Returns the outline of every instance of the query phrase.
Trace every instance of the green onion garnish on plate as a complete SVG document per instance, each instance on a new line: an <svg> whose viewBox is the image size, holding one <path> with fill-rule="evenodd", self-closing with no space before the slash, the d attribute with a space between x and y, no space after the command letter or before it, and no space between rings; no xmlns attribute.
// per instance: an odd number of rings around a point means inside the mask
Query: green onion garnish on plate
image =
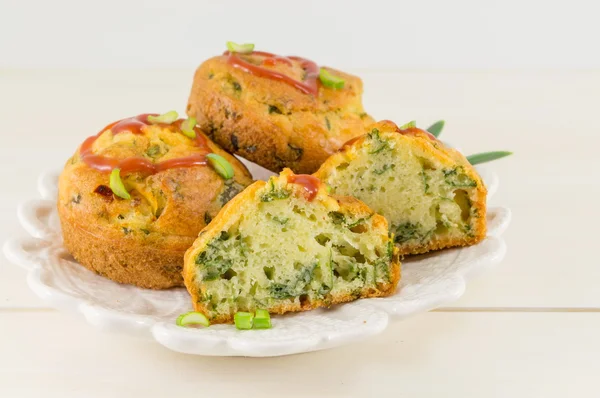
<svg viewBox="0 0 600 398"><path fill-rule="evenodd" d="M253 324L254 329L270 329L271 327L271 322L270 315L268 311L263 309L257 309L255 313Z"/></svg>
<svg viewBox="0 0 600 398"><path fill-rule="evenodd" d="M192 117L189 118L182 122L181 126L181 130L183 134L189 138L193 139L196 138L196 133L194 129L197 123L197 122L196 118Z"/></svg>
<svg viewBox="0 0 600 398"><path fill-rule="evenodd" d="M345 80L339 77L334 75L324 68L320 68L319 74L319 78L322 83L325 87L336 89L342 89L345 84Z"/></svg>
<svg viewBox="0 0 600 398"><path fill-rule="evenodd" d="M176 320L176 324L183 327L191 325L200 325L206 327L210 325L208 318L203 314L199 312L192 311L180 315Z"/></svg>
<svg viewBox="0 0 600 398"><path fill-rule="evenodd" d="M251 43L242 44L238 44L234 42L230 41L227 41L226 45L228 50L233 53L240 53L244 54L253 52L255 45Z"/></svg>
<svg viewBox="0 0 600 398"><path fill-rule="evenodd" d="M124 185L120 176L120 168L116 168L111 171L109 182L110 187L114 194L119 197L125 199L131 199L131 197Z"/></svg>
<svg viewBox="0 0 600 398"><path fill-rule="evenodd" d="M438 138L441 133L443 129L445 124L445 120L440 120L431 125L427 130L430 133L435 137Z"/></svg>
<svg viewBox="0 0 600 398"><path fill-rule="evenodd" d="M211 153L206 156L208 161L216 172L222 177L227 180L234 176L234 170L232 166L226 159L219 155L214 153Z"/></svg>
<svg viewBox="0 0 600 398"><path fill-rule="evenodd" d="M254 316L252 313L246 312L238 312L234 314L234 322L237 329L242 330L247 330L252 329Z"/></svg>
<svg viewBox="0 0 600 398"><path fill-rule="evenodd" d="M170 124L174 122L178 119L178 113L175 111L169 111L169 112L162 114L158 116L149 115L147 119L148 121L149 122L154 124L158 123L165 124Z"/></svg>
<svg viewBox="0 0 600 398"><path fill-rule="evenodd" d="M470 164L473 165L479 164L499 159L507 156L512 155L512 152L506 151L493 151L491 152L487 152L470 155L466 157Z"/></svg>

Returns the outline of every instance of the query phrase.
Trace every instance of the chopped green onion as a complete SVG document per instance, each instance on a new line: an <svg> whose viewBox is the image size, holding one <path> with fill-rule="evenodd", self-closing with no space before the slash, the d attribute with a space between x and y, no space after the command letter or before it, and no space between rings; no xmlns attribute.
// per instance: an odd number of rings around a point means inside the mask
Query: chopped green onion
<svg viewBox="0 0 600 398"><path fill-rule="evenodd" d="M234 42L230 41L227 41L226 45L227 45L228 50L233 53L233 52L238 53L249 53L253 52L255 45L251 43L242 44L238 44Z"/></svg>
<svg viewBox="0 0 600 398"><path fill-rule="evenodd" d="M214 153L207 154L207 157L209 162L216 172L222 177L227 180L234 176L234 170L232 166L226 159L219 155Z"/></svg>
<svg viewBox="0 0 600 398"><path fill-rule="evenodd" d="M131 199L131 197L124 185L120 176L120 168L116 168L111 171L110 177L110 181L109 185L114 194L119 197L125 199Z"/></svg>
<svg viewBox="0 0 600 398"><path fill-rule="evenodd" d="M401 129L402 130L416 127L416 122L417 121L413 120L399 127L399 129Z"/></svg>
<svg viewBox="0 0 600 398"><path fill-rule="evenodd" d="M430 126L427 130L430 133L435 137L438 138L441 133L445 124L445 120L440 120Z"/></svg>
<svg viewBox="0 0 600 398"><path fill-rule="evenodd" d="M181 315L177 318L176 323L179 326L197 325L201 325L207 327L211 324L208 319L204 314L199 312L191 311L192 312L185 313Z"/></svg>
<svg viewBox="0 0 600 398"><path fill-rule="evenodd" d="M196 138L196 133L194 129L195 125L196 126L197 122L196 118L192 117L191 117L182 122L181 126L181 130L183 134L189 138L193 139Z"/></svg>
<svg viewBox="0 0 600 398"><path fill-rule="evenodd" d="M327 70L322 67L319 72L319 77L324 86L329 87L327 88L342 89L345 84L345 80L339 77L332 74Z"/></svg>
<svg viewBox="0 0 600 398"><path fill-rule="evenodd" d="M177 120L178 118L178 113L175 111L169 111L169 112L162 114L158 116L148 115L147 119L149 122L154 124L159 123L166 124L170 124Z"/></svg>
<svg viewBox="0 0 600 398"><path fill-rule="evenodd" d="M254 315L252 313L246 312L237 312L234 316L234 320L236 328L240 330L248 330L252 328Z"/></svg>
<svg viewBox="0 0 600 398"><path fill-rule="evenodd" d="M489 152L474 154L466 157L469 162L474 165L491 161L499 159L508 156L512 154L512 152L504 151L492 151L494 152Z"/></svg>
<svg viewBox="0 0 600 398"><path fill-rule="evenodd" d="M263 309L257 309L255 315L253 323L253 327L256 329L267 329L271 328L271 321L270 316L268 311Z"/></svg>

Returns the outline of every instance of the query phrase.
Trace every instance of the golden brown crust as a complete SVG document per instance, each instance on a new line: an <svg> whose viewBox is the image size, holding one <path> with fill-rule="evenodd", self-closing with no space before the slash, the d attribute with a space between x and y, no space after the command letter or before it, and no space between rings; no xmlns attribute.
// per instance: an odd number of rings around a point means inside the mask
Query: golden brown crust
<svg viewBox="0 0 600 398"><path fill-rule="evenodd" d="M228 160L234 169L234 179L226 182L209 166L198 166L168 169L152 175L133 173L122 177L131 195L131 200L120 199L108 191L108 195L101 195L98 187L109 187L109 174L93 169L82 161L78 151L67 163L59 179L59 195L57 205L63 231L65 246L82 265L115 281L147 288L160 289L182 285L183 254L207 222L216 215L226 199L235 192L231 187L242 189L253 180L243 164L213 143L209 143L210 149ZM141 156L153 142L166 142L166 156L181 157L194 153L194 147L179 133L152 130L153 134L135 135L121 132L117 141L108 143L110 137L100 139L94 152L121 159L133 156ZM150 129L160 129L156 125Z"/></svg>
<svg viewBox="0 0 600 398"><path fill-rule="evenodd" d="M377 128L381 136L387 139L392 139L407 143L417 151L433 158L443 167L462 166L466 175L478 183L470 198L472 206L480 217L472 218L471 228L471 235L465 235L461 238L435 239L428 242L408 243L397 245L400 256L425 253L430 251L453 247L474 245L484 239L486 235L486 206L487 190L481 178L475 169L460 152L444 145L441 141L432 139L427 133L416 130L412 135L399 134L396 130L397 126L393 123L388 121L381 121L368 127L367 131ZM327 176L340 164L351 161L358 156L359 149L365 141L367 136L363 135L350 144L343 147L335 154L328 158L314 175L323 181L327 180Z"/></svg>
<svg viewBox="0 0 600 398"><path fill-rule="evenodd" d="M345 79L345 87L340 90L326 88L319 84L319 92L316 98L287 84L263 77L258 77L227 64L227 56L218 56L205 61L196 71L187 109L188 115L196 117L201 128L209 133L210 137L226 149L275 172L280 172L285 166L297 173L313 173L324 160L348 140L363 133L365 126L372 123L373 119L364 112L361 101L362 83L359 78L330 68L331 72ZM282 71L293 77L292 71Z"/></svg>
<svg viewBox="0 0 600 398"><path fill-rule="evenodd" d="M186 251L184 259L183 276L185 285L191 296L194 310L206 314L210 313L200 298L204 291L198 289L200 284L196 282L196 266L195 259L200 251L223 231L227 229L237 221L238 215L250 211L250 206L257 196L257 192L265 186L266 181L256 181L224 206L209 227L204 229L190 248ZM315 300L296 303L284 303L269 308L269 312L275 314L283 314L289 312L299 312L346 302L352 301L358 298L356 295L348 294L331 295L327 300ZM390 266L390 282L383 284L378 284L377 289L365 288L360 292L360 298L379 297L388 296L394 293L401 277L399 254L398 250L394 249ZM353 197L329 195L325 185L321 184L315 200L320 200L347 208L348 212L365 216L373 214L372 210L361 201ZM387 238L387 222L384 217L378 214L372 216L374 229L380 229ZM230 323L234 320L231 315L221 315L211 319L211 323ZM286 168L281 175L285 178L293 173ZM295 186L294 190L298 190L297 195L302 195L302 188Z"/></svg>
<svg viewBox="0 0 600 398"><path fill-rule="evenodd" d="M185 250L178 250L170 251L165 248L157 248L151 245L142 245L135 239L130 239L126 237L116 240L103 239L78 226L70 218L62 216L61 225L65 247L81 265L98 274L119 283L132 284L143 288L156 289L165 289L173 287L183 286L182 272L182 261ZM178 246L189 246L194 239L190 237L181 237ZM59 208L59 212L65 212Z"/></svg>

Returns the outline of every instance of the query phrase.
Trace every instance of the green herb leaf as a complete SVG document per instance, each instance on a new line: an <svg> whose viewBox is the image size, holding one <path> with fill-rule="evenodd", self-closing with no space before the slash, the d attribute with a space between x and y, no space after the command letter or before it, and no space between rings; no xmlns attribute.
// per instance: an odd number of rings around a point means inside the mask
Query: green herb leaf
<svg viewBox="0 0 600 398"><path fill-rule="evenodd" d="M494 151L490 152L487 152L475 154L466 157L469 162L474 165L491 161L499 159L507 156L512 155L512 152L504 151Z"/></svg>
<svg viewBox="0 0 600 398"><path fill-rule="evenodd" d="M182 122L181 126L181 130L183 134L189 138L193 139L196 138L196 133L194 129L197 123L197 122L196 118L192 117L191 117Z"/></svg>
<svg viewBox="0 0 600 398"><path fill-rule="evenodd" d="M120 168L116 168L112 170L110 177L110 187L114 194L121 198L126 199L131 199L130 195L126 189L121 179L120 174Z"/></svg>
<svg viewBox="0 0 600 398"><path fill-rule="evenodd" d="M214 169L219 175L225 179L231 179L234 175L234 170L232 166L226 159L219 155L214 153L211 153L206 156L209 162Z"/></svg>
<svg viewBox="0 0 600 398"><path fill-rule="evenodd" d="M231 41L227 41L226 45L228 50L233 53L233 52L238 53L242 53L244 54L253 52L255 45L251 43L242 44L238 44L234 42Z"/></svg>
<svg viewBox="0 0 600 398"><path fill-rule="evenodd" d="M242 330L247 330L252 329L254 316L252 313L246 312L238 312L234 314L234 322L237 329Z"/></svg>
<svg viewBox="0 0 600 398"><path fill-rule="evenodd" d="M409 129L407 128L412 128L416 127L416 122L417 121L413 120L399 127L400 130Z"/></svg>
<svg viewBox="0 0 600 398"><path fill-rule="evenodd" d="M322 83L326 87L336 89L342 89L345 84L345 80L339 77L334 75L327 70L323 68L321 68L319 73L319 77Z"/></svg>
<svg viewBox="0 0 600 398"><path fill-rule="evenodd" d="M176 325L184 327L190 325L201 325L207 327L211 324L208 319L203 313L191 311L183 314L178 317L176 321Z"/></svg>
<svg viewBox="0 0 600 398"><path fill-rule="evenodd" d="M440 120L431 125L427 130L430 133L437 138L441 133L443 129L445 124L445 120Z"/></svg>
<svg viewBox="0 0 600 398"><path fill-rule="evenodd" d="M166 124L170 124L177 120L178 118L178 113L175 111L169 111L169 112L162 114L158 116L149 115L147 118L148 122L155 124L159 123Z"/></svg>

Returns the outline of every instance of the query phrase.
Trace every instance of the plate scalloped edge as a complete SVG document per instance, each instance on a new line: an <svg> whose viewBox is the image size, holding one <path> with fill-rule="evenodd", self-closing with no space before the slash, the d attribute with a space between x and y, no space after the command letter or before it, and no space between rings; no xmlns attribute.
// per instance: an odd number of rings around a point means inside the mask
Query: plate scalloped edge
<svg viewBox="0 0 600 398"><path fill-rule="evenodd" d="M95 274L77 264L63 247L55 202L58 173L50 172L41 175L37 186L43 199L24 202L18 209L19 220L31 237L10 239L3 245L4 253L10 261L28 269L27 281L31 289L52 307L82 315L90 324L105 330L131 333L151 339L175 351L197 355L262 357L286 355L325 349L360 340L383 331L387 327L390 317L397 318L429 310L456 299L464 293L467 279L502 260L506 251L506 246L500 237L510 222L511 214L509 208L497 207L488 209L488 237L478 245L441 251L405 259L403 263L403 275L397 292L390 297L360 300L331 308L273 317L273 329L240 331L229 325L215 325L205 329L188 329L175 326L174 321L179 314L190 310L189 297L184 289L173 289L166 291L154 291L118 284ZM495 173L485 169L480 171L491 195L497 190L498 179ZM251 164L247 164L254 175L269 176Z"/></svg>

